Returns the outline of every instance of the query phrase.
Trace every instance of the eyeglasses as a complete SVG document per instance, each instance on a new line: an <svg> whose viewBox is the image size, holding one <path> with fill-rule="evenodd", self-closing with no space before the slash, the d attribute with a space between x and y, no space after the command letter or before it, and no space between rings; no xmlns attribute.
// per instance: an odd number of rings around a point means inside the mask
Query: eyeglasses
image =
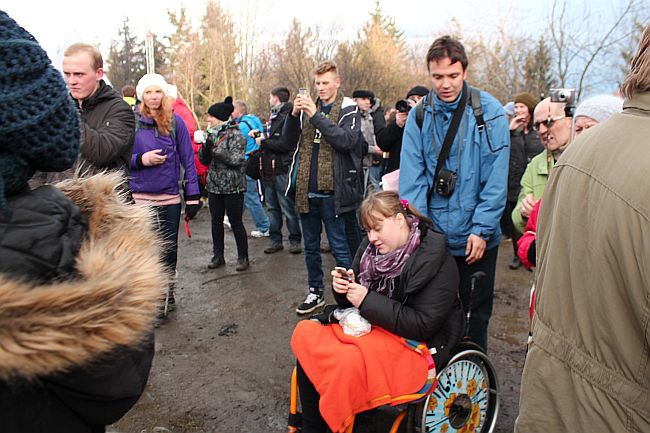
<svg viewBox="0 0 650 433"><path fill-rule="evenodd" d="M566 117L566 115L562 115L554 118L548 117L545 121L539 122L535 122L534 121L533 126L536 131L539 131L541 124L545 125L547 129L550 129L557 120L560 120Z"/></svg>

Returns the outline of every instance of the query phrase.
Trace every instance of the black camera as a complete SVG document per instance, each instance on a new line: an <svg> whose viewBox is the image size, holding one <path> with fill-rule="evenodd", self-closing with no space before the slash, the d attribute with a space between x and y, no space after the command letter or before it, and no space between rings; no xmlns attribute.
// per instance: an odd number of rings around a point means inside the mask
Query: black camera
<svg viewBox="0 0 650 433"><path fill-rule="evenodd" d="M442 168L439 172L434 187L435 192L439 194L444 197L449 197L454 193L457 178L457 174L449 170Z"/></svg>
<svg viewBox="0 0 650 433"><path fill-rule="evenodd" d="M258 130L254 130L253 134L253 138L257 138L261 136L261 132Z"/></svg>
<svg viewBox="0 0 650 433"><path fill-rule="evenodd" d="M396 110L401 113L408 113L411 108L410 103L409 105L409 100L405 99L406 100L400 100L396 102L395 107Z"/></svg>
<svg viewBox="0 0 650 433"><path fill-rule="evenodd" d="M576 106L575 101L575 89L567 88L560 88L556 89L550 89L549 95L551 99L551 102L560 103L565 103L565 113L567 117L572 117Z"/></svg>

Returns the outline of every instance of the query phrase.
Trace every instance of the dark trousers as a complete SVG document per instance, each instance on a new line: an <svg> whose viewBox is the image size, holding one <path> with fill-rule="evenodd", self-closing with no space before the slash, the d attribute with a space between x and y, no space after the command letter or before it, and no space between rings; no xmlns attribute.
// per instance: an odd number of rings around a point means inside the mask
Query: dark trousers
<svg viewBox="0 0 650 433"><path fill-rule="evenodd" d="M157 229L164 241L163 258L163 262L173 278L176 269L177 259L177 251L179 224L180 224L181 204L176 204L160 206L154 206Z"/></svg>
<svg viewBox="0 0 650 433"><path fill-rule="evenodd" d="M325 433L327 431L327 425L320 414L319 405L320 396L312 383L306 375L299 362L297 362L297 380L302 412L302 433Z"/></svg>
<svg viewBox="0 0 650 433"><path fill-rule="evenodd" d="M506 235L511 237L513 246L513 257L517 257L518 246L517 245L518 240L522 237L522 233L517 230L514 225L511 214L517 203L516 201L507 201L506 206L502 215L500 222L502 232Z"/></svg>
<svg viewBox="0 0 650 433"><path fill-rule="evenodd" d="M209 208L211 216L211 222L213 246L213 252L215 257L224 257L224 228L223 224L224 216L227 213L236 242L238 253L238 258L248 258L248 247L246 231L242 220L244 197L243 193L233 194L217 194L209 193Z"/></svg>
<svg viewBox="0 0 650 433"><path fill-rule="evenodd" d="M286 220L290 243L295 243L299 244L301 241L301 232L299 218L295 208L295 192L291 191L288 195L284 195L288 182L288 174L278 174L273 176L270 180L263 180L268 214L270 225L270 240L272 245L282 245L282 237L283 215Z"/></svg>
<svg viewBox="0 0 650 433"><path fill-rule="evenodd" d="M498 253L498 247L486 250L482 259L470 265L465 262L465 257L455 257L459 272L460 278L460 286L459 290L465 313L469 309L471 304L471 313L469 330L465 330L471 341L478 344L487 351L488 345L488 324L492 313L496 264ZM483 271L486 275L476 283L470 301L471 283L471 275L478 271Z"/></svg>
<svg viewBox="0 0 650 433"><path fill-rule="evenodd" d="M336 266L350 268L352 261L349 244L346 238L346 230L344 218L335 214L334 195L323 198L309 198L309 212L300 214L301 223L303 232L304 253L308 276L308 286L322 293L324 289L322 263L320 248L321 233L323 224L325 224L326 232L331 250L336 262Z"/></svg>
<svg viewBox="0 0 650 433"><path fill-rule="evenodd" d="M363 234L362 234L357 213L356 211L351 211L340 214L340 218L344 219L345 225L345 233L347 238L350 251L351 258L354 259L362 239Z"/></svg>

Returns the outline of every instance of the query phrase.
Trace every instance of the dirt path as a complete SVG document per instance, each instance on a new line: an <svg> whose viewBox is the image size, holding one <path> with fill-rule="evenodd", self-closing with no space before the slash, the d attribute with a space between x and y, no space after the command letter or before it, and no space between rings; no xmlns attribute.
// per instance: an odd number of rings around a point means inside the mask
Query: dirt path
<svg viewBox="0 0 650 433"><path fill-rule="evenodd" d="M294 309L304 297L306 290L306 272L303 255L291 255L285 250L272 255L263 254L268 239L249 239L251 268L242 274L234 271L236 256L232 233L226 232L226 268L208 270L206 266L212 254L208 211L203 209L192 225L192 240L181 234L179 249L179 287L177 297L178 308L169 321L156 331L156 356L147 388L139 402L120 422L109 428L109 432L130 433L209 433L286 432L290 375L295 361L289 347L290 336L299 319ZM490 355L497 368L502 391L501 410L497 432L512 432L518 406L520 377L525 353L528 290L531 274L523 269L512 271L507 266L511 258L511 245L503 242L499 256L494 311L490 329ZM357 432L387 432L390 425L384 425L391 413L384 412L360 418ZM324 269L334 266L332 256L323 254ZM253 224L246 219L246 226L249 232ZM334 302L328 292L325 302Z"/></svg>

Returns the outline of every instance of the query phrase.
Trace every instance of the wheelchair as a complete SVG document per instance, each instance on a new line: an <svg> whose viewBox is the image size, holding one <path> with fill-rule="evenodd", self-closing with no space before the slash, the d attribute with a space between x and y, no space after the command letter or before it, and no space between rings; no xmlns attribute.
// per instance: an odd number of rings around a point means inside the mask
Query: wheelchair
<svg viewBox="0 0 650 433"><path fill-rule="evenodd" d="M500 403L500 390L495 368L483 349L478 345L467 340L466 335L452 352L453 354L445 366L437 371L437 385L433 392L425 397L415 401L397 406L400 411L390 428L389 433L397 433L404 421L407 433L492 433L496 426ZM291 379L290 412L288 422L288 433L300 433L300 414L297 409L298 399L296 367L294 368ZM474 289L475 282L484 276L483 272L478 272L471 276L471 294ZM471 307L466 315L467 329L469 329ZM354 428L354 419L345 432L352 433Z"/></svg>

